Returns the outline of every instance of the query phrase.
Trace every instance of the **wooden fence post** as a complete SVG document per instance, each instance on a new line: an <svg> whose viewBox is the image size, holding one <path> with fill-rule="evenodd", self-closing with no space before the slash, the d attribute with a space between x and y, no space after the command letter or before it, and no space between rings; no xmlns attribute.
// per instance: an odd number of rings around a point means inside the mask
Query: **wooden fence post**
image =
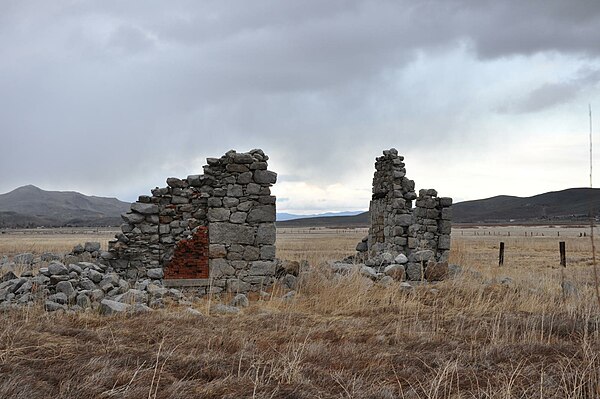
<svg viewBox="0 0 600 399"><path fill-rule="evenodd" d="M504 262L504 242L500 242L499 257L499 266L503 266Z"/></svg>
<svg viewBox="0 0 600 399"><path fill-rule="evenodd" d="M559 244L560 258L560 262L561 266L566 267L566 250L565 243L564 241L560 241Z"/></svg>

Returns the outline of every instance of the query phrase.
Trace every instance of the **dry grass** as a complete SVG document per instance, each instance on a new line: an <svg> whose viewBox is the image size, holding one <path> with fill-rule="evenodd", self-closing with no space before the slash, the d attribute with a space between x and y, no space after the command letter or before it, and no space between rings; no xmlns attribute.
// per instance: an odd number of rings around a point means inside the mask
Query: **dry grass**
<svg viewBox="0 0 600 399"><path fill-rule="evenodd" d="M118 229L112 228L100 228L96 229L74 228L59 228L61 229L5 230L0 235L0 254L12 256L19 253L30 252L38 255L46 252L63 253L67 253L71 251L75 245L90 241L100 242L103 250L108 248L108 241L113 239Z"/></svg>
<svg viewBox="0 0 600 399"><path fill-rule="evenodd" d="M500 270L496 265L498 239L464 236L454 233L452 260L465 266L465 273L457 279L404 292L397 286L373 287L371 282L359 276L325 279L317 270L305 277L294 301L284 302L276 295L269 301L254 301L237 316L207 316L207 300L193 305L206 316L193 316L175 306L146 315L127 317L101 317L93 313L66 315L44 313L40 307L3 313L0 328L0 397L5 398L241 398L593 398L600 397L600 343L598 333L600 320L591 285L589 240L566 238L570 264L565 275L578 286L579 295L565 298L560 288L561 270L550 267L558 263L558 238L502 237L507 244L506 266ZM338 234L291 232L278 235L279 257L315 260L340 258L350 253L363 232ZM514 280L509 286L493 282L506 275Z"/></svg>

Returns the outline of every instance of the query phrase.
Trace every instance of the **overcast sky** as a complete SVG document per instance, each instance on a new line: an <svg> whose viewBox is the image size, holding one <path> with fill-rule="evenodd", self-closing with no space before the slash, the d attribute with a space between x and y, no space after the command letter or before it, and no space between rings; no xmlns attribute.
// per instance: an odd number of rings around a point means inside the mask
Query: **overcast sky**
<svg viewBox="0 0 600 399"><path fill-rule="evenodd" d="M280 175L273 192L278 196L278 211L298 213L368 209L374 158L391 146L405 156L408 177L416 181L417 188L436 188L440 194L460 201L503 194L525 196L589 184L588 103L592 104L600 128L600 0L531 1L461 0L417 1L260 0L174 1L50 1L0 0L0 193L30 183L48 190L69 190L132 201L156 186L164 186L166 177L201 173L206 157L220 156L230 149L244 151L261 147L270 157L270 168ZM594 183L600 185L600 168Z"/></svg>

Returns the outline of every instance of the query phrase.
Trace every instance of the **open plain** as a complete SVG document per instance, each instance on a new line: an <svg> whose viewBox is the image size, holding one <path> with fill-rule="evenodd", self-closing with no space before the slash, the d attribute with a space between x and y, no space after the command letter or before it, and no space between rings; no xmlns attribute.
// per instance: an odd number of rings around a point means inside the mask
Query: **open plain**
<svg viewBox="0 0 600 399"><path fill-rule="evenodd" d="M528 226L454 228L450 262L461 266L462 273L437 284L413 284L412 288L395 283L383 287L356 273L342 278L332 276L323 263L353 254L356 243L365 235L365 229L279 229L277 239L278 258L309 261L310 269L302 277L295 297L283 300L284 291L276 287L268 297L251 297L250 306L235 315L213 315L209 311L212 302L228 303L229 297L212 296L186 306L172 304L144 315L106 317L91 311L83 313L45 313L41 304L29 308L4 310L0 315L0 398L209 398L213 397L300 398L600 398L600 312L596 298L589 227ZM76 242L100 241L105 248L114 231L64 230L7 231L0 235L0 254L13 255L20 252L68 252ZM559 267L558 241L566 241L567 268ZM505 265L498 267L499 242L505 242Z"/></svg>

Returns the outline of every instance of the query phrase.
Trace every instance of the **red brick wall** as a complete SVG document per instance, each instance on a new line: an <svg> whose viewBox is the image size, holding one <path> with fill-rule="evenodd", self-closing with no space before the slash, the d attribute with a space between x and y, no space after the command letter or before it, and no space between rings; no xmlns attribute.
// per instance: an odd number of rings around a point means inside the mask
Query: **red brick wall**
<svg viewBox="0 0 600 399"><path fill-rule="evenodd" d="M200 279L209 277L209 261L208 250L209 246L208 231L208 227L198 227L192 238L188 239L180 240L176 245L173 258L166 266L164 270L164 279Z"/></svg>

